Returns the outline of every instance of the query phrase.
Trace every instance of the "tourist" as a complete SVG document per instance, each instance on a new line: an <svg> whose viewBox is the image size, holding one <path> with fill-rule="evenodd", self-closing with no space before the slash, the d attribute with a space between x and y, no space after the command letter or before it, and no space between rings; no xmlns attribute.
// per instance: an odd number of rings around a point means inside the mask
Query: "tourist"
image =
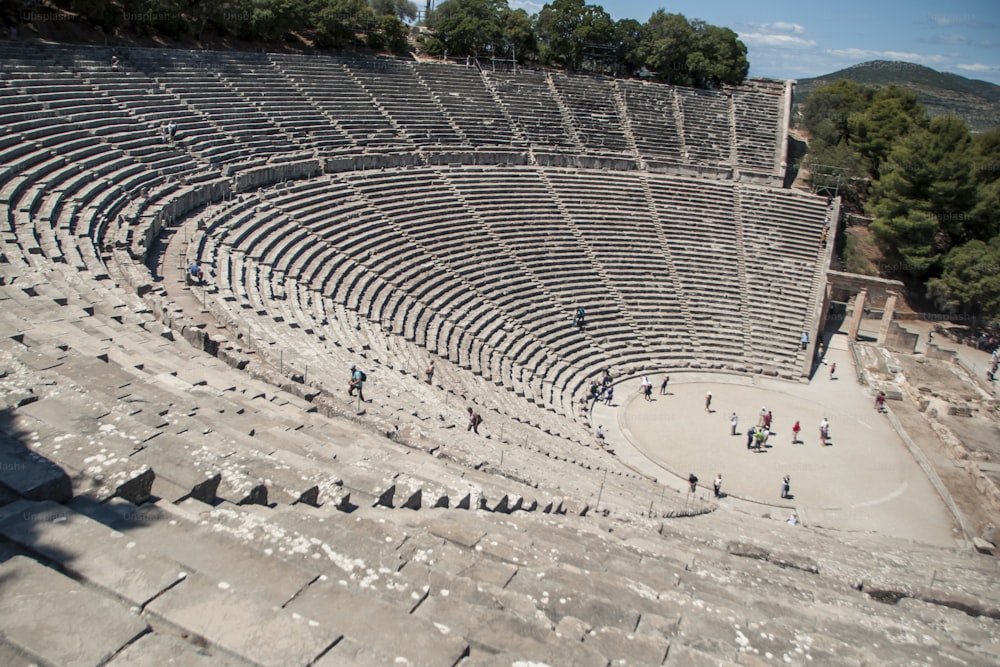
<svg viewBox="0 0 1000 667"><path fill-rule="evenodd" d="M202 284L204 273L200 266L196 262L192 262L188 268L190 279L198 285Z"/></svg>
<svg viewBox="0 0 1000 667"><path fill-rule="evenodd" d="M644 375L641 380L640 385L640 391L643 395L646 401L651 400L651 392L652 384L648 377Z"/></svg>
<svg viewBox="0 0 1000 667"><path fill-rule="evenodd" d="M781 486L781 499L788 499L790 496L790 477L787 473L783 478Z"/></svg>
<svg viewBox="0 0 1000 667"><path fill-rule="evenodd" d="M836 369L836 364L835 362L830 365L830 371L829 376L831 380L835 378L834 377Z"/></svg>
<svg viewBox="0 0 1000 667"><path fill-rule="evenodd" d="M755 430L754 437L755 451L759 453L760 452L765 450L765 446L767 438L767 432L763 428L759 428Z"/></svg>
<svg viewBox="0 0 1000 667"><path fill-rule="evenodd" d="M792 428L792 432L793 436L792 444L797 444L799 441L798 437L801 430L801 426L799 421L797 420Z"/></svg>
<svg viewBox="0 0 1000 667"><path fill-rule="evenodd" d="M733 412L730 419L731 425L731 435L735 436L737 434L738 418L737 413Z"/></svg>
<svg viewBox="0 0 1000 667"><path fill-rule="evenodd" d="M706 395L705 400L705 411L710 413L712 412L711 408L712 394L710 390Z"/></svg>
<svg viewBox="0 0 1000 667"><path fill-rule="evenodd" d="M604 434L602 425L598 425L595 430L595 436L599 442L603 442L605 438L605 434Z"/></svg>
<svg viewBox="0 0 1000 667"><path fill-rule="evenodd" d="M351 374L348 392L350 396L354 396L354 391L357 390L359 399L361 402L365 402L363 394L363 385L367 378L365 373L354 365L351 365Z"/></svg>
<svg viewBox="0 0 1000 667"><path fill-rule="evenodd" d="M879 391L875 398L874 406L877 412L883 412L886 398L884 391Z"/></svg>
<svg viewBox="0 0 1000 667"><path fill-rule="evenodd" d="M670 379L668 375L663 375L660 388L660 395L665 395L667 388L669 380Z"/></svg>
<svg viewBox="0 0 1000 667"><path fill-rule="evenodd" d="M828 444L827 441L829 437L829 421L825 416L820 423L819 427L821 442L824 446Z"/></svg>
<svg viewBox="0 0 1000 667"><path fill-rule="evenodd" d="M691 473L688 478L689 488L689 493L694 493L697 488L698 477L693 473Z"/></svg>
<svg viewBox="0 0 1000 667"><path fill-rule="evenodd" d="M483 420L481 416L470 407L468 407L468 426L467 431L472 431L478 435L478 427L482 424Z"/></svg>
<svg viewBox="0 0 1000 667"><path fill-rule="evenodd" d="M809 343L809 335L804 331L801 335L801 349L806 350Z"/></svg>
<svg viewBox="0 0 1000 667"><path fill-rule="evenodd" d="M714 495L717 498L721 498L722 475L719 473L714 481L713 485Z"/></svg>
<svg viewBox="0 0 1000 667"><path fill-rule="evenodd" d="M435 371L434 362L433 358L430 362L429 366L425 369L426 383L430 385L433 383L433 378Z"/></svg>
<svg viewBox="0 0 1000 667"><path fill-rule="evenodd" d="M608 387L605 396L605 405L611 406L613 398L613 394L614 392L613 387Z"/></svg>

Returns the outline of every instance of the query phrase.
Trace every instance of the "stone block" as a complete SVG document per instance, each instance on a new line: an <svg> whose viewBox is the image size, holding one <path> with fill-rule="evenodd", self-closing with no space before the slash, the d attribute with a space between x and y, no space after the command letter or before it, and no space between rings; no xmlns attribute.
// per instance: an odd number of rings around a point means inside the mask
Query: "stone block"
<svg viewBox="0 0 1000 667"><path fill-rule="evenodd" d="M72 498L72 484L69 476L60 466L29 449L25 444L0 432L0 484L19 496L34 501L51 500L57 502L64 502Z"/></svg>
<svg viewBox="0 0 1000 667"><path fill-rule="evenodd" d="M236 667L239 663L204 647L200 647L171 635L150 633L143 636L128 646L108 663L108 667L162 667L166 665L173 667Z"/></svg>
<svg viewBox="0 0 1000 667"><path fill-rule="evenodd" d="M0 522L0 533L7 539L57 564L65 571L88 583L137 606L141 606L174 584L184 576L184 568L175 562L145 551L124 532L112 529L69 508L52 502L34 502L22 501L4 509L7 517Z"/></svg>
<svg viewBox="0 0 1000 667"><path fill-rule="evenodd" d="M99 593L25 556L17 556L0 565L0 627L5 641L22 653L48 664L70 667L83 667L104 663L130 642L148 631L146 622L117 599Z"/></svg>
<svg viewBox="0 0 1000 667"><path fill-rule="evenodd" d="M657 638L642 634L627 632L618 628L607 628L603 627L594 629L584 635L584 645L592 648L607 657L611 661L621 664L648 665L661 665L665 659L670 646L670 642L663 638Z"/></svg>
<svg viewBox="0 0 1000 667"><path fill-rule="evenodd" d="M154 628L161 626L186 635L193 641L203 642L209 646L256 665L281 667L310 664L343 636L327 625L280 607L269 605L254 597L246 597L232 591L228 581L211 579L194 573L149 604L145 610Z"/></svg>
<svg viewBox="0 0 1000 667"><path fill-rule="evenodd" d="M319 579L285 606L290 611L313 619L345 636L370 646L377 646L379 651L394 657L394 661L417 665L454 665L469 653L469 645L463 638L436 623L408 614L380 600L363 597L345 589L339 584L329 579Z"/></svg>

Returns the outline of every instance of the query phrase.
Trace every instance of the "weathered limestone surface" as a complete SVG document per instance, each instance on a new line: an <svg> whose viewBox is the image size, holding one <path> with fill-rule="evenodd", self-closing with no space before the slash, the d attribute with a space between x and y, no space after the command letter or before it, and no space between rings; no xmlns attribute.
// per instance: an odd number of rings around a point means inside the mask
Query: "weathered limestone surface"
<svg viewBox="0 0 1000 667"><path fill-rule="evenodd" d="M94 591L28 558L17 556L0 565L0 623L5 641L27 654L45 662L69 667L99 664L107 660L120 649L147 631L147 625L141 617L117 600Z"/></svg>

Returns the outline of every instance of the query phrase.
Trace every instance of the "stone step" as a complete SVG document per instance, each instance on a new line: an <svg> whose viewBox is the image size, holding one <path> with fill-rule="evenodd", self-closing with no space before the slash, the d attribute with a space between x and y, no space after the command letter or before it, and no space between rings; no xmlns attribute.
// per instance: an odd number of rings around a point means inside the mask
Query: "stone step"
<svg viewBox="0 0 1000 667"><path fill-rule="evenodd" d="M160 667L167 665L182 667L237 667L243 664L242 661L231 660L219 652L210 650L204 646L198 646L182 639L168 634L149 633L141 637L116 655L106 664L113 667Z"/></svg>
<svg viewBox="0 0 1000 667"><path fill-rule="evenodd" d="M203 643L236 659L256 665L282 667L290 665L309 665L341 639L342 635L328 625L249 595L232 586L227 579L216 579L192 572L181 582L148 605L144 611L154 629L183 633L198 643Z"/></svg>
<svg viewBox="0 0 1000 667"><path fill-rule="evenodd" d="M135 612L115 598L95 591L27 557L16 556L0 565L0 625L3 629L4 642L15 648L21 654L41 663L71 667L103 664L123 648L148 631L147 623Z"/></svg>
<svg viewBox="0 0 1000 667"><path fill-rule="evenodd" d="M378 651L391 655L396 663L419 665L454 665L469 654L469 645L462 638L430 620L411 615L377 599L347 590L334 580L322 577L288 604L286 609L313 619L362 644L378 647ZM385 627L392 627L393 631L386 634Z"/></svg>

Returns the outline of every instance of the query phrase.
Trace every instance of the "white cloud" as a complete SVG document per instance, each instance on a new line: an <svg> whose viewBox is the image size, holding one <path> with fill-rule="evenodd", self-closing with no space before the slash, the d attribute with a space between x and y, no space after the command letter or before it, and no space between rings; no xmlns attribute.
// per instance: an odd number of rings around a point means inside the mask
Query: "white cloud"
<svg viewBox="0 0 1000 667"><path fill-rule="evenodd" d="M800 24L784 21L777 21L769 23L749 23L747 32L739 32L739 39L750 47L772 47L790 49L804 49L815 46L816 42L803 36L807 30Z"/></svg>
<svg viewBox="0 0 1000 667"><path fill-rule="evenodd" d="M781 32L786 32L794 34L802 34L806 31L803 26L799 24L779 21L771 24L761 24L761 28Z"/></svg>
<svg viewBox="0 0 1000 667"><path fill-rule="evenodd" d="M805 48L815 46L815 41L793 35L771 32L752 32L750 33L741 33L738 38L750 47Z"/></svg>
<svg viewBox="0 0 1000 667"><path fill-rule="evenodd" d="M939 26L969 26L975 24L973 17L967 16L930 16L929 18L932 23Z"/></svg>
<svg viewBox="0 0 1000 667"><path fill-rule="evenodd" d="M956 64L955 68L965 71L974 72L1000 72L1000 65L991 65L979 63L973 63L971 64Z"/></svg>

